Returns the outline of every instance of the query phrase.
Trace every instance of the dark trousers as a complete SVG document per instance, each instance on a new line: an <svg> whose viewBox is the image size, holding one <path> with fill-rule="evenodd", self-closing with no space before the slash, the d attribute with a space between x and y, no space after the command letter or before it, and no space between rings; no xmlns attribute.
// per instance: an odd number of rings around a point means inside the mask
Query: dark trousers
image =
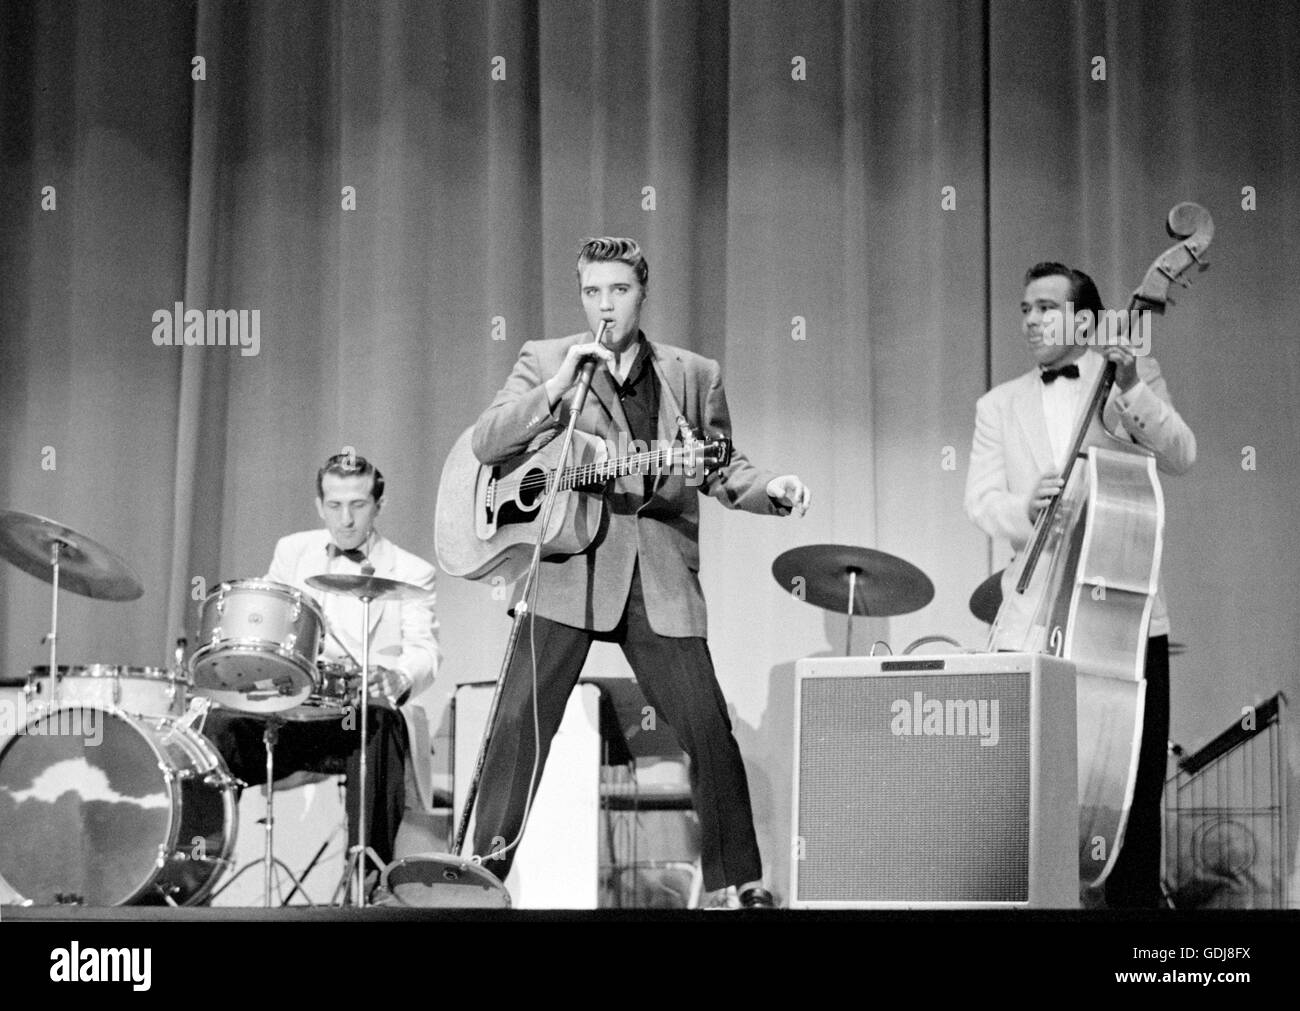
<svg viewBox="0 0 1300 1011"><path fill-rule="evenodd" d="M1161 853L1163 791L1167 768L1167 755L1170 721L1170 698L1168 636L1159 636L1149 639L1145 670L1146 684L1144 716L1134 794L1120 851L1114 866L1105 883L1106 904L1112 908L1155 908L1165 906L1161 885L1162 868Z"/></svg>
<svg viewBox="0 0 1300 1011"><path fill-rule="evenodd" d="M762 872L744 766L705 640L701 637L671 638L655 634L647 620L638 570L620 624L609 633L596 633L533 616L532 634L526 621L502 692L497 727L489 749L476 810L474 853L485 855L513 841L522 829L535 753L539 752L537 782L593 640L619 643L656 718L671 725L690 760L690 786L701 829L701 855L705 888L711 890L761 879ZM533 678L530 640L536 644L539 740L534 737L532 693ZM485 859L483 864L504 882L517 849L499 859Z"/></svg>
<svg viewBox="0 0 1300 1011"><path fill-rule="evenodd" d="M405 804L405 770L408 747L406 725L400 713L374 705L367 712L367 841L384 863L390 863ZM341 766L347 777L346 803L349 849L359 838L360 721L359 711L353 719L281 723L274 749L274 774L277 780L299 771L339 772ZM215 744L233 775L251 786L266 783L266 757L263 735L267 719L251 717L226 709L213 709L208 715L203 732Z"/></svg>

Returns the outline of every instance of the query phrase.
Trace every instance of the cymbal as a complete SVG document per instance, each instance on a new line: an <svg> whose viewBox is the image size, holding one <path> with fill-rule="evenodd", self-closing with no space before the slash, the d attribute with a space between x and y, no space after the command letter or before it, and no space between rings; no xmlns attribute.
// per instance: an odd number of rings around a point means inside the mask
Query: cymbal
<svg viewBox="0 0 1300 1011"><path fill-rule="evenodd" d="M846 545L818 544L788 550L777 557L772 566L773 575L782 588L814 605L836 612L848 614L851 573L856 573L852 615L889 616L913 612L923 607L934 598L933 583L920 569L905 560L878 550Z"/></svg>
<svg viewBox="0 0 1300 1011"><path fill-rule="evenodd" d="M139 578L125 561L102 545L70 528L47 518L19 511L2 511L0 515L0 556L24 571L48 583L52 582L51 549L54 544L59 544L59 587L73 593L95 599L126 601L139 598L145 592Z"/></svg>
<svg viewBox="0 0 1300 1011"><path fill-rule="evenodd" d="M383 577L359 574L320 574L306 579L308 586L328 592L350 595L359 598L368 597L372 600L388 599L395 600L407 600L429 595L428 591L416 585Z"/></svg>
<svg viewBox="0 0 1300 1011"><path fill-rule="evenodd" d="M1005 569L993 573L978 586L970 598L969 607L974 616L985 623L991 624L995 621L1002 602L1001 581Z"/></svg>

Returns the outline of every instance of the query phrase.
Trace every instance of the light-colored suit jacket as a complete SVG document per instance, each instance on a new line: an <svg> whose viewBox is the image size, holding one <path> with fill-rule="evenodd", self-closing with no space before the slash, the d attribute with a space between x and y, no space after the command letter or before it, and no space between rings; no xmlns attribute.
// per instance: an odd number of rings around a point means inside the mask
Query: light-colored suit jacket
<svg viewBox="0 0 1300 1011"><path fill-rule="evenodd" d="M412 679L412 690L401 710L408 730L410 762L422 805L429 809L432 803L432 763L427 713L415 698L433 683L439 660L435 611L435 568L427 562L390 542L376 531L366 552L375 575L414 584L427 591L425 596L405 601L373 601L370 607L370 665L400 670ZM307 585L306 578L328 572L360 572L360 565L345 558L330 560L327 546L332 542L328 530L320 529L291 534L279 540L266 578L301 589L320 604L333 631L360 662L362 656L360 630L362 618L362 602L344 595L328 594ZM334 640L324 633L323 659L339 661L347 656Z"/></svg>
<svg viewBox="0 0 1300 1011"><path fill-rule="evenodd" d="M991 537L1008 542L1017 556L1031 538L1034 527L1027 510L1027 500L1044 471L1056 470L1042 403L1042 384L1038 368L999 385L979 399L965 494L965 509L969 518ZM1105 411L1105 422L1112 431L1125 431L1134 442L1153 452L1161 473L1184 474L1194 463L1196 452L1195 436L1173 406L1157 362L1151 357L1137 358L1139 381L1126 396L1113 386ZM1163 593L1158 591L1152 612L1149 635L1168 634L1169 624ZM1003 601L1025 598L1015 594L1013 566L1009 564L1002 583Z"/></svg>
<svg viewBox="0 0 1300 1011"><path fill-rule="evenodd" d="M765 488L774 475L754 467L740 450L734 450L728 466L713 473L702 485L680 474L664 474L655 481L652 495L638 506L644 488L642 475L620 478L605 495L605 516L600 534L586 553L543 561L535 612L562 624L599 631L611 630L622 617L638 557L648 619L655 632L668 637L707 636L706 608L699 582L698 512L700 492L710 494L729 507L762 514L785 515L790 511L767 495ZM543 383L560 369L569 347L592 340L588 333L525 343L505 385L478 420L472 435L473 452L484 465L501 462L562 432L570 417L574 391L570 389L551 409ZM676 398L688 422L707 438L731 435L731 424L719 363L687 350L647 341L661 371L657 438L679 444L681 440L672 401ZM610 373L603 365L596 368L589 396L578 419L576 429L605 439L611 456L627 454L631 434Z"/></svg>

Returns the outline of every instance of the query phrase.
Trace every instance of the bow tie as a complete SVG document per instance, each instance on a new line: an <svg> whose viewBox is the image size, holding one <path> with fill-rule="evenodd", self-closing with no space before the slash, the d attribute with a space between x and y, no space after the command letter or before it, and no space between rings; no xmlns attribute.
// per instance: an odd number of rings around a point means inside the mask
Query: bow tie
<svg viewBox="0 0 1300 1011"><path fill-rule="evenodd" d="M1070 379L1078 379L1080 375L1079 367L1075 364L1070 364L1057 369L1043 369L1040 374L1040 378L1044 384L1051 384L1059 377Z"/></svg>
<svg viewBox="0 0 1300 1011"><path fill-rule="evenodd" d="M335 544L331 542L327 547L327 553L329 558L344 557L360 565L366 564L368 560L366 554L359 548L349 549L345 550L340 548Z"/></svg>

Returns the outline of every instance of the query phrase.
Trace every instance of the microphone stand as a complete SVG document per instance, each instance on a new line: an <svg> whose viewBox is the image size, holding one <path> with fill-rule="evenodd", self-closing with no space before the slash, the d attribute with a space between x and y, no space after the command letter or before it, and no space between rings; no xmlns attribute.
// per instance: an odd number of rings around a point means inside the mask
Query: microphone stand
<svg viewBox="0 0 1300 1011"><path fill-rule="evenodd" d="M515 606L511 631L489 709L484 736L480 746L475 768L465 799L452 849L454 855L461 855L468 831L489 749L495 734L499 706L507 674L515 656L525 620L530 616L529 602L538 577L542 550L564 470L568 460L578 417L583 409L597 365L597 358L583 364L557 461L552 473L554 477L548 484L532 558L523 583L522 592ZM604 320L596 341L603 344L610 323ZM530 783L530 792L536 785Z"/></svg>

